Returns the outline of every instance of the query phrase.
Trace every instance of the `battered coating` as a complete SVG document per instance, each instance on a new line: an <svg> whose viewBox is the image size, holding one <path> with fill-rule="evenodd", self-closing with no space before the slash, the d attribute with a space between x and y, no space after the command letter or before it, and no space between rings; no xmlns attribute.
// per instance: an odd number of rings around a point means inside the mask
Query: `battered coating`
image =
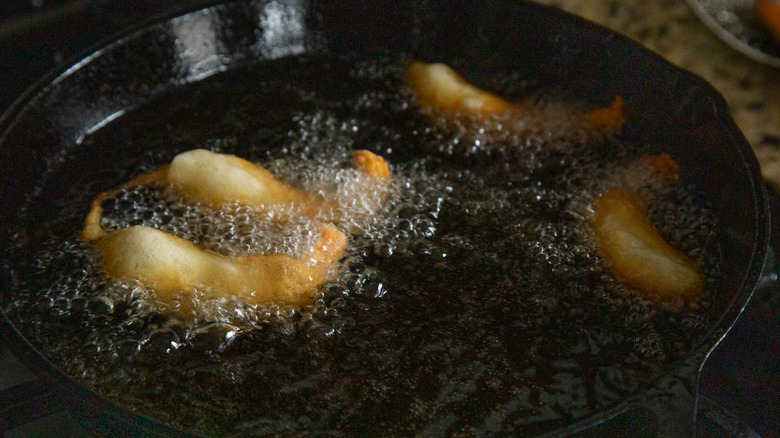
<svg viewBox="0 0 780 438"><path fill-rule="evenodd" d="M197 149L178 154L171 162L167 175L168 181L193 200L215 206L219 206L227 202L235 202L245 205L257 206L287 203L304 203L312 200L309 194L294 188L279 180L267 169L234 155L217 153L202 149Z"/></svg>
<svg viewBox="0 0 780 438"><path fill-rule="evenodd" d="M85 219L84 226L80 235L81 240L89 243L93 243L103 237L105 234L100 222L103 214L102 204L106 200L122 189L127 189L144 185L152 185L167 182L168 166L162 166L162 167L138 176L116 188L102 192L94 199L90 205L90 210Z"/></svg>
<svg viewBox="0 0 780 438"><path fill-rule="evenodd" d="M412 90L420 104L428 106L439 112L446 113L501 114L513 108L513 104L495 95L473 85L447 65L440 63L427 64L422 62L413 60L408 62L404 70L403 77Z"/></svg>
<svg viewBox="0 0 780 438"><path fill-rule="evenodd" d="M611 269L625 282L641 291L645 296L670 309L678 308L682 302L700 297L704 290L704 280L696 264L666 242L649 220L645 203L637 193L624 189L610 189L595 200L593 207L594 213L590 221L595 234L597 250Z"/></svg>
<svg viewBox="0 0 780 438"><path fill-rule="evenodd" d="M181 294L201 293L204 298L229 295L243 298L246 303L255 305L277 302L295 305L304 305L310 303L317 288L334 274L336 265L346 245L347 236L332 225L319 223L319 239L308 252L299 258L281 254L268 254L231 257L204 250L191 242L150 227L132 226L118 230L106 236L97 243L100 253L102 267L106 274L115 278L140 281L144 286L152 288L161 301L172 305Z"/></svg>
<svg viewBox="0 0 780 438"><path fill-rule="evenodd" d="M238 157L200 149L185 152L176 156L169 165L141 175L115 189L100 193L92 203L81 234L82 240L96 244L100 252L101 266L109 277L138 282L154 290L161 301L171 304L183 294L197 294L205 298L229 295L239 297L249 304L282 303L293 305L310 304L317 289L335 273L335 268L346 246L347 236L334 225L315 220L320 235L313 248L298 258L283 254L260 254L232 257L202 249L191 242L151 227L135 226L123 228L106 235L100 224L103 201L122 189L142 185L169 184L194 201L217 207L230 202L259 207L277 204L298 205L301 214L316 216L323 210L335 220L340 218L332 212L339 206L318 196L296 189L279 180L269 170ZM390 179L389 167L383 158L368 151L355 151L352 162L359 171L384 182ZM384 193L380 193L377 206L385 202Z"/></svg>
<svg viewBox="0 0 780 438"><path fill-rule="evenodd" d="M87 242L94 242L103 237L104 232L100 224L103 201L121 190L141 185L170 184L194 201L204 203L216 207L231 202L262 208L266 206L278 204L295 204L303 214L314 217L324 210L331 210L338 207L331 202L326 201L320 196L307 193L290 186L277 178L268 170L251 162L233 155L217 153L201 149L196 149L178 154L170 164L139 176L116 188L100 193L91 204L80 238ZM371 176L389 180L390 176L389 168L385 160L380 156L364 150L358 150L353 153L353 162L358 169Z"/></svg>
<svg viewBox="0 0 780 438"><path fill-rule="evenodd" d="M438 113L451 116L461 115L484 116L495 116L507 114L508 119L521 119L523 111L532 112L533 108L524 107L523 103L509 101L485 90L476 87L447 65L439 63L428 63L412 60L407 63L403 72L403 79L410 88L418 104L431 108ZM604 134L615 133L626 122L623 113L623 99L617 95L610 106L595 109L583 114L575 115L575 123L584 129Z"/></svg>

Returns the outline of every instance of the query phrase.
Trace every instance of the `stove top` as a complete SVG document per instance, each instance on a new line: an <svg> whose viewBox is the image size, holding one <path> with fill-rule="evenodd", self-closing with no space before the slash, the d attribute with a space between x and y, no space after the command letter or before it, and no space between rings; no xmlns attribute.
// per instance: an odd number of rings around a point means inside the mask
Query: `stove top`
<svg viewBox="0 0 780 438"><path fill-rule="evenodd" d="M736 436L780 437L780 315L780 293L775 272L758 290L734 328L706 362L700 380L699 435L711 437ZM207 2L201 1L168 1L136 0L132 2L113 0L33 0L15 5L0 5L0 85L0 112L4 110L38 78L54 68L94 47L121 29L154 16L172 14ZM91 437L67 411L58 406L48 388L20 363L5 346L0 345L0 432L3 437ZM772 200L772 217L780 217L780 197L770 192ZM773 248L780 248L780 225L773 223Z"/></svg>

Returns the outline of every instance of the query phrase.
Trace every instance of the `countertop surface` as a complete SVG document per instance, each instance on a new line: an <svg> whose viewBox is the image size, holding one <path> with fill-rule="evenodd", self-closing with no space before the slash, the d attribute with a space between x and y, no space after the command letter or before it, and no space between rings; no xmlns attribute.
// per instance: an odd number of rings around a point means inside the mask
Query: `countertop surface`
<svg viewBox="0 0 780 438"><path fill-rule="evenodd" d="M673 63L702 77L721 93L728 103L734 119L753 148L760 162L765 179L776 189L780 189L780 69L761 64L736 51L722 41L701 22L683 0L539 0L538 3L557 7L595 22L629 37L658 53Z"/></svg>
<svg viewBox="0 0 780 438"><path fill-rule="evenodd" d="M543 4L558 7L610 28L635 40L679 66L701 76L723 94L738 125L755 151L768 184L772 188L773 212L780 212L780 206L775 191L780 189L780 70L757 63L737 52L717 38L692 12L683 0L538 0ZM150 17L187 9L200 2L167 0L26 0L0 3L0 113L41 75L68 61L121 29ZM728 408L763 436L780 436L780 301L777 286L763 289L752 301L743 317L706 365L702 377L703 392L716 402ZM773 224L773 246L778 249L780 241L777 224Z"/></svg>

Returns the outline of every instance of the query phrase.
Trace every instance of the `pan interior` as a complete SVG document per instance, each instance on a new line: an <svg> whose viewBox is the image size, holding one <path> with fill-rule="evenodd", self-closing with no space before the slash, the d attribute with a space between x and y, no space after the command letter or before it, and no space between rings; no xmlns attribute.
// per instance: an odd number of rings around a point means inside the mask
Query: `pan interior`
<svg viewBox="0 0 780 438"><path fill-rule="evenodd" d="M11 256L15 293L3 297L3 310L54 363L95 391L141 414L190 431L216 435L294 433L317 430L371 435L545 433L610 407L645 388L691 351L718 321L711 311L721 297L719 224L696 189L646 175L633 183L647 200L652 217L664 235L700 262L709 279L707 297L680 312L666 311L629 292L601 265L587 226L587 206L600 189L636 173L638 155L659 152L659 145L620 137L596 140L578 135L551 136L549 128L570 123L562 114L594 106L540 83L521 70L484 75L482 84L517 98L530 95L553 119L529 137L496 139L421 114L399 80L403 56L343 57L298 54L243 67L165 92L92 131L52 164L19 211L19 221L37 225L18 230ZM149 292L137 285L107 281L98 270L94 249L76 239L89 203L97 193L169 161L178 152L201 147L235 154L262 164L302 187L343 165L351 150L365 148L384 155L393 167L394 189L383 218L352 235L340 278L326 284L312 307L295 310L277 306L256 308L228 302L193 323L161 314ZM139 189L123 194L111 205L120 225L147 224L183 234L220 236L230 224L189 212L189 225L160 209L171 204Z"/></svg>

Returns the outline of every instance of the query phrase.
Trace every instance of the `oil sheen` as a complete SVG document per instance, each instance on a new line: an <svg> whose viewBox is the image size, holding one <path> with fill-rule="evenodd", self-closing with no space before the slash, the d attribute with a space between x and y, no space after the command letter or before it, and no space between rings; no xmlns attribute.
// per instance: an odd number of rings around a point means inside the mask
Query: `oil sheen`
<svg viewBox="0 0 780 438"><path fill-rule="evenodd" d="M585 107L556 92L534 89L519 75L497 76L489 86L512 95L534 95L530 116L522 122L491 121L481 130L471 121L444 121L419 110L400 80L401 61L393 58L364 60L298 56L241 68L159 96L100 129L71 151L68 163L81 173L84 184L66 187L57 200L59 214L33 230L24 230L11 254L19 291L2 306L30 340L66 372L104 396L139 413L187 430L217 436L342 435L355 436L526 435L550 430L609 407L640 390L689 351L708 326L707 309L717 297L717 223L692 190L659 177L637 157L654 146L587 135L572 125L571 113ZM177 319L141 284L112 280L101 273L95 249L77 239L90 202L97 194L167 162L177 153L196 148L232 153L265 166L292 186L335 198L352 234L336 278L322 286L311 306L293 309L282 305L250 306L230 297L196 301L194 320ZM664 311L620 283L600 262L588 224L590 202L601 190L616 185L632 187L647 201L651 219L670 243L700 263L709 283L705 297L677 312ZM233 204L217 208L194 204L169 188L137 187L120 191L104 203L104 230L140 224L159 228L226 255L279 252L295 255L312 243L314 221L280 209L259 210ZM371 149L390 162L393 181L384 206L375 214L366 213L379 190L348 167L354 149ZM60 186L55 174L30 196L24 210L35 216L39 194Z"/></svg>

